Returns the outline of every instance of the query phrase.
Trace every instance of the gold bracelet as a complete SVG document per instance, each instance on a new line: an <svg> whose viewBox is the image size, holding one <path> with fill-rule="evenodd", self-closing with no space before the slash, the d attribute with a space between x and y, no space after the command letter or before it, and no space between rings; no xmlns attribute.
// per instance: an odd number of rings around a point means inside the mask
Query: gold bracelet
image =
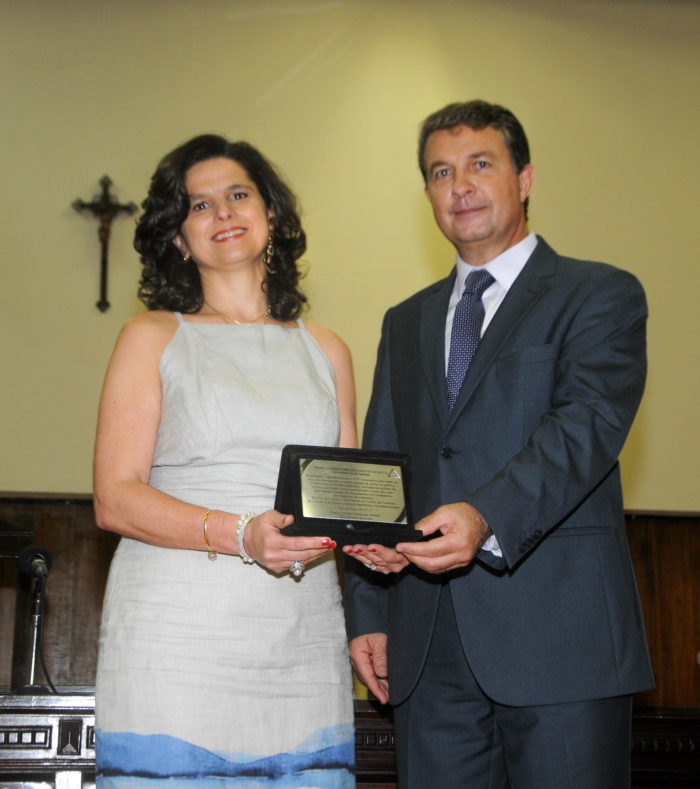
<svg viewBox="0 0 700 789"><path fill-rule="evenodd" d="M209 543L207 527L208 517L211 511L207 510L204 515L203 522L203 531L204 541L208 552L207 555L209 560L214 561L218 558L218 552L214 551Z"/></svg>

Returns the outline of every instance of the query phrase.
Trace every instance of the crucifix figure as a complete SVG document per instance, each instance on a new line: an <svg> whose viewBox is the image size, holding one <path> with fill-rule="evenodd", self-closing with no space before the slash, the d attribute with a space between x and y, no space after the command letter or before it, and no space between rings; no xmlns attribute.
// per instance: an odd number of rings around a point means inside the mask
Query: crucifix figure
<svg viewBox="0 0 700 789"><path fill-rule="evenodd" d="M108 247L111 229L111 224L115 216L121 212L131 215L136 212L137 207L134 203L120 204L113 200L109 190L112 183L111 179L106 175L100 179L102 194L89 203L79 199L72 202L72 207L78 212L88 210L99 219L100 225L98 231L98 235L101 246L100 300L95 304L103 313L111 306L107 298L107 279Z"/></svg>

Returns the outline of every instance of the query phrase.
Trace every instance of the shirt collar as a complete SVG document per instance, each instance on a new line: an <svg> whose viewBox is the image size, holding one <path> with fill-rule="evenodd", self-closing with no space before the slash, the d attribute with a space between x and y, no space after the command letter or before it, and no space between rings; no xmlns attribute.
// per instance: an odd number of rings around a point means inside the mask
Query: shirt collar
<svg viewBox="0 0 700 789"><path fill-rule="evenodd" d="M482 267L471 266L457 255L455 288L453 292L461 294L466 278L470 272L480 268L488 270L495 280L505 291L509 289L523 268L537 245L537 236L531 231L525 238L496 257L491 260Z"/></svg>

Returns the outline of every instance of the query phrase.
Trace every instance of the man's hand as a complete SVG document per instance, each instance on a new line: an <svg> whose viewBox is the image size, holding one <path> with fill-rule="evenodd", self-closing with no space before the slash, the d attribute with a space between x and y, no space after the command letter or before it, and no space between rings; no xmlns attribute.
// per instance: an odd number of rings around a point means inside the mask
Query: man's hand
<svg viewBox="0 0 700 789"><path fill-rule="evenodd" d="M387 675L387 635L383 633L372 633L357 637L349 643L350 658L354 669L361 680L382 704L386 704L389 696L389 689Z"/></svg>
<svg viewBox="0 0 700 789"><path fill-rule="evenodd" d="M466 566L472 562L479 549L492 533L486 521L475 508L463 501L441 506L416 524L416 529L421 529L427 536L438 531L443 535L425 542L401 543L396 546L396 551L423 570L432 573L440 573Z"/></svg>

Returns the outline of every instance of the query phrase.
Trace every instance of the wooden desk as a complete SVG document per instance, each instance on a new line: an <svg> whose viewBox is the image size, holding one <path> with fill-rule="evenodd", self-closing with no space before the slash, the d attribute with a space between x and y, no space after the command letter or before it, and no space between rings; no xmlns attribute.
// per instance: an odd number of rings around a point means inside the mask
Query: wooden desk
<svg viewBox="0 0 700 789"><path fill-rule="evenodd" d="M94 767L94 696L90 691L60 695L26 696L8 693L0 696L0 786L4 789L91 789L95 786ZM700 710L644 708L634 711L632 761L634 788L663 789L700 787ZM393 728L389 711L367 701L355 701L357 789L392 789L396 787Z"/></svg>
<svg viewBox="0 0 700 789"><path fill-rule="evenodd" d="M0 696L0 785L4 789L30 789L49 786L58 789L76 789L95 787L94 769L95 765L94 740L94 696L92 692L82 694L29 696L9 694Z"/></svg>

